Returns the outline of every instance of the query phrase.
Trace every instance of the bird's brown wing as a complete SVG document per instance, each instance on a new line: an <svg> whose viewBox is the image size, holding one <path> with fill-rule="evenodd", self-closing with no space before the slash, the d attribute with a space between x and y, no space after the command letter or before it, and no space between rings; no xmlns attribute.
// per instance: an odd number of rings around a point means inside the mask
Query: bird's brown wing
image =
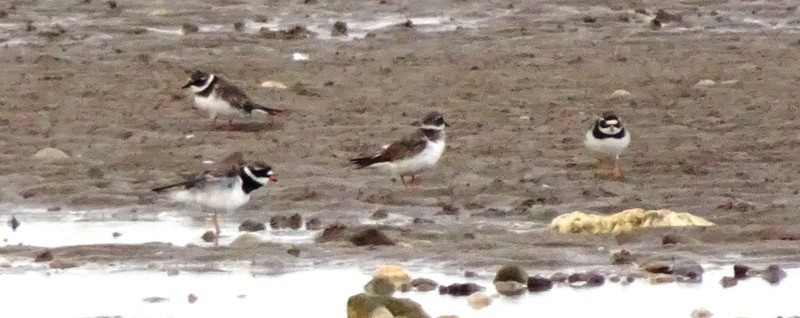
<svg viewBox="0 0 800 318"><path fill-rule="evenodd" d="M424 134L418 131L413 134L391 144L377 155L351 159L350 161L361 168L369 166L377 163L394 161L409 158L421 152L426 146L427 140Z"/></svg>
<svg viewBox="0 0 800 318"><path fill-rule="evenodd" d="M244 110L245 106L248 102L249 98L243 90L224 79L218 78L219 82L217 88L217 94L223 99L229 101L232 106L238 109Z"/></svg>

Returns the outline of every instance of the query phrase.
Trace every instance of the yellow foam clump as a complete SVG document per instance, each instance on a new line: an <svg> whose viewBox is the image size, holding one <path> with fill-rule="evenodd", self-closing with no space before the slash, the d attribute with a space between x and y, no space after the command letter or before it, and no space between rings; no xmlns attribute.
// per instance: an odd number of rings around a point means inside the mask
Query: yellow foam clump
<svg viewBox="0 0 800 318"><path fill-rule="evenodd" d="M648 227L693 226L711 226L715 224L704 219L686 212L676 212L669 210L646 210L639 208L634 209L628 209L612 215L601 215L593 214L577 211L561 215L552 220L549 228L560 233L588 233L592 234L605 233L617 233L628 232L636 229Z"/></svg>

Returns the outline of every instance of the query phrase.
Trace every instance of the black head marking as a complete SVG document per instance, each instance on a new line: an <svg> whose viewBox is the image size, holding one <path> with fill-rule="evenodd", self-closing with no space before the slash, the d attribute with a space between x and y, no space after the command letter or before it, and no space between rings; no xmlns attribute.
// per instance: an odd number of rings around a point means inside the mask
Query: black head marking
<svg viewBox="0 0 800 318"><path fill-rule="evenodd" d="M187 83L183 86L184 89L189 87L191 86L202 87L208 79L209 75L209 74L199 70L195 70L190 76L190 78Z"/></svg>
<svg viewBox="0 0 800 318"><path fill-rule="evenodd" d="M259 161L250 165L240 168L240 176L243 181L243 190L245 193L249 193L263 186L268 182L277 182L271 167L267 164ZM249 173L244 169L249 169Z"/></svg>
<svg viewBox="0 0 800 318"><path fill-rule="evenodd" d="M427 114L424 118L422 122L423 125L433 126L440 127L446 127L450 125L445 121L443 115L440 113L435 111Z"/></svg>

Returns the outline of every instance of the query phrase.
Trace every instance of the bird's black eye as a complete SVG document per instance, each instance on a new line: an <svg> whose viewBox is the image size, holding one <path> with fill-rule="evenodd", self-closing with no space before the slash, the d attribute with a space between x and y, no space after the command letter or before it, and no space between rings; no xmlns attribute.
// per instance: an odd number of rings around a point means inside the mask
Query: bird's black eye
<svg viewBox="0 0 800 318"><path fill-rule="evenodd" d="M444 121L443 117L440 116L435 119L435 124L438 125L444 125Z"/></svg>
<svg viewBox="0 0 800 318"><path fill-rule="evenodd" d="M600 127L603 128L607 128L610 126L604 121L600 121L599 124Z"/></svg>
<svg viewBox="0 0 800 318"><path fill-rule="evenodd" d="M621 124L619 123L612 125L617 128L621 128Z"/></svg>

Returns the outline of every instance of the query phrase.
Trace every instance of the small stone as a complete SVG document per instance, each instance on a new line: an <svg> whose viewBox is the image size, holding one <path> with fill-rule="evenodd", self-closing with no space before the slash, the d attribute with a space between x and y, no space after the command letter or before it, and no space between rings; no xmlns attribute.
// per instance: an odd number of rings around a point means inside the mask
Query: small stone
<svg viewBox="0 0 800 318"><path fill-rule="evenodd" d="M657 273L666 274L670 274L672 273L672 269L670 264L664 263L665 262L653 261L655 262L650 262L642 265L641 268L648 272L659 274Z"/></svg>
<svg viewBox="0 0 800 318"><path fill-rule="evenodd" d="M483 293L481 292L475 292L467 297L467 301L470 307L477 310L487 307L492 304L492 299Z"/></svg>
<svg viewBox="0 0 800 318"><path fill-rule="evenodd" d="M529 291L534 292L541 292L549 290L553 288L553 283L550 279L539 276L528 277L527 287Z"/></svg>
<svg viewBox="0 0 800 318"><path fill-rule="evenodd" d="M344 238L347 227L345 225L338 223L329 226L325 228L319 236L317 240L320 242L325 242L342 240Z"/></svg>
<svg viewBox="0 0 800 318"><path fill-rule="evenodd" d="M551 275L550 280L555 283L562 283L566 282L569 276L565 273L558 272Z"/></svg>
<svg viewBox="0 0 800 318"><path fill-rule="evenodd" d="M350 237L349 241L357 246L362 246L387 245L395 245L395 242L381 231L377 229L373 228L369 228L357 233Z"/></svg>
<svg viewBox="0 0 800 318"><path fill-rule="evenodd" d="M316 217L312 217L305 222L306 230L313 231L319 230L321 227L321 223L320 219Z"/></svg>
<svg viewBox="0 0 800 318"><path fill-rule="evenodd" d="M14 217L16 216L12 216L12 217L7 223L12 230L12 231L16 231L16 230L20 225L21 223Z"/></svg>
<svg viewBox="0 0 800 318"><path fill-rule="evenodd" d="M184 23L182 26L182 30L183 34L187 34L199 32L199 27L197 24L191 23Z"/></svg>
<svg viewBox="0 0 800 318"><path fill-rule="evenodd" d="M244 31L245 27L245 23L240 21L241 22L235 22L234 25L234 30L239 31ZM263 87L263 84L262 85Z"/></svg>
<svg viewBox="0 0 800 318"><path fill-rule="evenodd" d="M583 18L583 22L586 23L594 23L598 20L594 17L590 16L584 16Z"/></svg>
<svg viewBox="0 0 800 318"><path fill-rule="evenodd" d="M526 272L520 267L516 265L505 265L497 272L493 281L495 282L502 281L513 281L517 282L521 284L527 284L528 276Z"/></svg>
<svg viewBox="0 0 800 318"><path fill-rule="evenodd" d="M723 288L728 288L736 286L738 282L738 279L734 277L728 276L724 276L721 280L720 282Z"/></svg>
<svg viewBox="0 0 800 318"><path fill-rule="evenodd" d="M191 293L190 293L187 298L188 302L191 304L195 303L198 299L198 298L195 294Z"/></svg>
<svg viewBox="0 0 800 318"><path fill-rule="evenodd" d="M622 89L617 89L619 90L615 90L611 95L613 97L626 97L631 96L631 93L629 91Z"/></svg>
<svg viewBox="0 0 800 318"><path fill-rule="evenodd" d="M700 241L696 239L687 236L681 235L675 235L669 234L662 237L662 245L686 244L696 244L700 243Z"/></svg>
<svg viewBox="0 0 800 318"><path fill-rule="evenodd" d="M255 247L261 245L263 242L262 238L258 235L250 232L245 232L237 237L234 241L229 244L229 247L237 249L246 249Z"/></svg>
<svg viewBox="0 0 800 318"><path fill-rule="evenodd" d="M653 274L648 276L648 281L652 284L661 284L672 283L676 281L676 277L672 275L660 273L656 273L658 274Z"/></svg>
<svg viewBox="0 0 800 318"><path fill-rule="evenodd" d="M378 220L387 218L388 216L388 211L384 208L378 208L378 209L374 211L370 217L370 219L374 220Z"/></svg>
<svg viewBox="0 0 800 318"><path fill-rule="evenodd" d="M384 277L389 279L395 286L397 288L405 284L410 284L411 280L409 275L407 271L402 267L397 265L385 265L376 269L373 273L373 278Z"/></svg>
<svg viewBox="0 0 800 318"><path fill-rule="evenodd" d="M412 224L416 225L429 224L434 224L434 221L432 220L423 218L415 217L412 222Z"/></svg>
<svg viewBox="0 0 800 318"><path fill-rule="evenodd" d="M368 318L394 318L394 315L384 306L378 306L370 313Z"/></svg>
<svg viewBox="0 0 800 318"><path fill-rule="evenodd" d="M216 234L212 231L208 230L210 231L206 231L201 237L202 240L206 242L214 242L216 237Z"/></svg>
<svg viewBox="0 0 800 318"><path fill-rule="evenodd" d="M722 85L735 85L739 83L739 80L726 80L719 83Z"/></svg>
<svg viewBox="0 0 800 318"><path fill-rule="evenodd" d="M112 237L116 239L117 238L121 237L123 235L119 232L113 232L112 235Z"/></svg>
<svg viewBox="0 0 800 318"><path fill-rule="evenodd" d="M624 286L625 285L629 285L629 284L634 282L636 278L632 276L625 276L620 282L620 284Z"/></svg>
<svg viewBox="0 0 800 318"><path fill-rule="evenodd" d="M78 267L79 265L73 262L65 260L60 259L57 259L53 260L48 264L49 268L54 269L65 269L69 268Z"/></svg>
<svg viewBox="0 0 800 318"><path fill-rule="evenodd" d="M366 284L365 283L364 289L367 293L379 295L390 296L395 292L397 288L390 278L382 276L376 277L371 280Z"/></svg>
<svg viewBox="0 0 800 318"><path fill-rule="evenodd" d="M769 265L762 273L762 278L771 284L778 284L782 280L787 277L787 273L777 265Z"/></svg>
<svg viewBox="0 0 800 318"><path fill-rule="evenodd" d="M47 160L58 160L71 158L68 154L61 150L54 148L47 147L49 148L44 148L35 153L33 156L34 159Z"/></svg>
<svg viewBox="0 0 800 318"><path fill-rule="evenodd" d="M288 227L294 230L299 230L302 226L303 225L302 218L298 213L294 213L296 214L291 215L288 220Z"/></svg>
<svg viewBox="0 0 800 318"><path fill-rule="evenodd" d="M118 6L117 2L113 0L109 1L107 2L109 3L107 3L110 9L116 9Z"/></svg>
<svg viewBox="0 0 800 318"><path fill-rule="evenodd" d="M628 251L624 249L619 251L612 254L612 264L617 265L621 265L632 264L634 260L634 258L629 251Z"/></svg>
<svg viewBox="0 0 800 318"><path fill-rule="evenodd" d="M517 296L522 294L527 288L526 284L524 284L514 281L495 281L494 284L497 292L502 295L507 296Z"/></svg>
<svg viewBox="0 0 800 318"><path fill-rule="evenodd" d="M439 286L439 294L445 294L455 296L468 296L476 292L483 291L484 288L476 284L472 283L458 284L460 283L456 283L446 286Z"/></svg>
<svg viewBox="0 0 800 318"><path fill-rule="evenodd" d="M274 81L265 81L261 83L261 87L267 88L282 89L286 89L289 87L285 84L280 82Z"/></svg>
<svg viewBox="0 0 800 318"><path fill-rule="evenodd" d="M433 280L425 278L416 278L412 280L411 279L410 285L415 289L422 292L426 292L431 291L437 288L438 287L438 283Z"/></svg>
<svg viewBox="0 0 800 318"><path fill-rule="evenodd" d="M287 217L283 215L276 215L270 218L270 227L273 229L282 229L288 227L288 222L289 222Z"/></svg>
<svg viewBox="0 0 800 318"><path fill-rule="evenodd" d="M474 278L478 277L478 274L476 272L472 271L465 271L464 273L464 277L469 278Z"/></svg>
<svg viewBox="0 0 800 318"><path fill-rule="evenodd" d="M605 281L605 277L601 275L596 273L589 272L587 273L575 273L568 276L567 280L568 284L572 287L595 287L602 286Z"/></svg>
<svg viewBox="0 0 800 318"><path fill-rule="evenodd" d="M49 212L54 212L61 211L61 207L59 206L51 206L53 207L48 207L47 210Z"/></svg>
<svg viewBox="0 0 800 318"><path fill-rule="evenodd" d="M37 255L35 258L34 262L48 262L53 260L54 256L51 250L45 250Z"/></svg>
<svg viewBox="0 0 800 318"><path fill-rule="evenodd" d="M609 277L609 281L613 283L619 283L621 281L621 277L617 275L613 275Z"/></svg>
<svg viewBox="0 0 800 318"><path fill-rule="evenodd" d="M331 33L331 36L335 37L346 36L347 36L348 32L348 28L346 23L342 21L338 21L334 23Z"/></svg>
<svg viewBox="0 0 800 318"><path fill-rule="evenodd" d="M406 19L408 20L403 23L402 22L402 26L407 27L405 28L410 28L414 27L414 26L413 22L410 19Z"/></svg>
<svg viewBox="0 0 800 318"><path fill-rule="evenodd" d="M709 318L713 316L713 314L708 310L704 308L696 308L698 309L694 309L691 313L691 318Z"/></svg>
<svg viewBox="0 0 800 318"><path fill-rule="evenodd" d="M292 247L287 250L287 252L288 254L293 256L295 257L299 257L301 252L299 248L295 247Z"/></svg>
<svg viewBox="0 0 800 318"><path fill-rule="evenodd" d="M749 267L744 265L736 264L733 266L734 274L734 278L740 279L744 279L748 277L748 272L752 269Z"/></svg>
<svg viewBox="0 0 800 318"><path fill-rule="evenodd" d="M717 83L716 82L712 80L708 79L704 79L699 81L692 87L697 88L701 88L713 86Z"/></svg>
<svg viewBox="0 0 800 318"><path fill-rule="evenodd" d="M239 227L239 231L250 232L256 232L265 230L266 228L265 224L261 222L257 222L249 219L241 223Z"/></svg>

